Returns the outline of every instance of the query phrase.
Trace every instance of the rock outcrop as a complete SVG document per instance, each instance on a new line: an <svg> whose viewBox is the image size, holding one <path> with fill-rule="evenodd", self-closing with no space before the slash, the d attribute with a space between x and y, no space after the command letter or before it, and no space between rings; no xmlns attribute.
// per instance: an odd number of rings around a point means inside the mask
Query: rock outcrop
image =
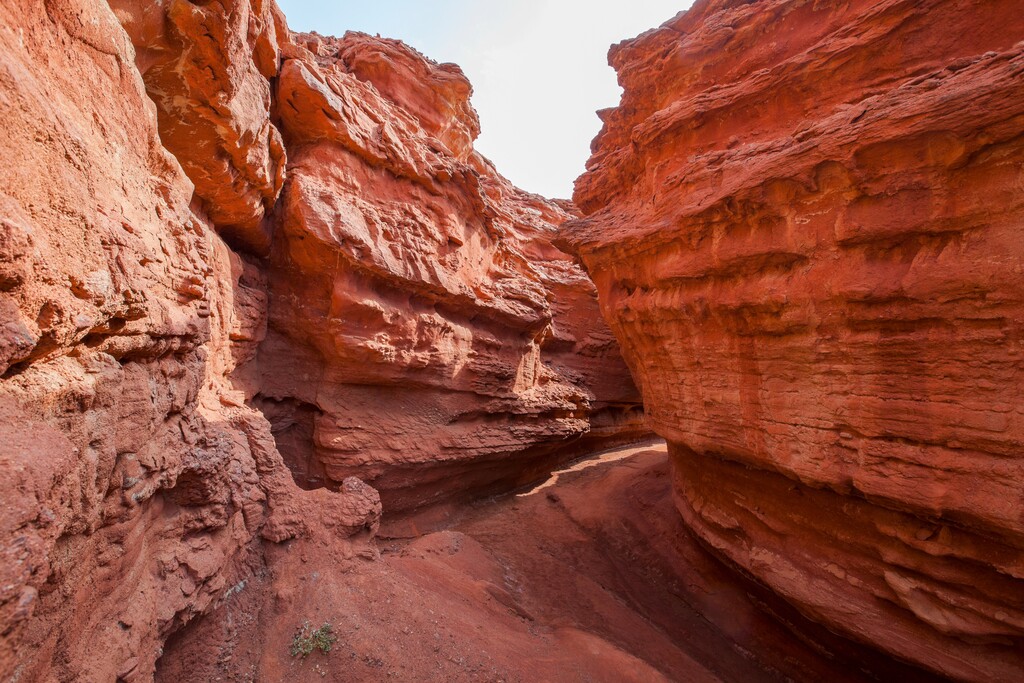
<svg viewBox="0 0 1024 683"><path fill-rule="evenodd" d="M378 563L356 563L345 573L322 571L335 560L311 538L275 548L277 575L253 577L246 589L167 643L156 683L247 680L310 683L329 681L589 681L596 683L775 683L793 681L936 683L935 676L834 635L800 617L764 589L738 577L690 535L673 509L665 443L613 450L564 470L533 490L464 511L455 525L400 545L388 543ZM315 625L331 622L338 640L328 657L315 653L302 663L282 655L297 626L307 619ZM789 628L778 627L779 608Z"/></svg>
<svg viewBox="0 0 1024 683"><path fill-rule="evenodd" d="M602 308L644 393L650 425L671 443L678 509L691 529L721 556L833 630L939 673L965 680L1019 680L1024 668L1024 269L1024 16L1016 0L994 0L983 7L956 0L833 2L702 0L663 26L611 49L610 59L626 92L618 109L601 112L605 125L574 198L586 217L567 228L566 236L598 286Z"/></svg>
<svg viewBox="0 0 1024 683"><path fill-rule="evenodd" d="M277 201L284 179L286 158L281 135L270 119L271 80L279 74L280 43L288 41L289 33L284 18L272 0L223 0L213 3L195 3L184 0L108 0L111 7L129 35L136 50L135 61L151 98L157 105L160 141L174 155L195 187L195 193L219 233L235 247L264 255L269 247L272 224L265 218Z"/></svg>
<svg viewBox="0 0 1024 683"><path fill-rule="evenodd" d="M594 421L600 438L633 438L642 432L638 394L597 307L595 288L568 256L550 245L556 229L572 208L519 191L471 147L480 125L469 103L470 85L456 65L437 65L399 42L350 32L343 40L303 34L287 51L278 78L275 104L291 161L269 263L270 329L259 355L259 402L271 420L298 479L308 486L334 485L355 474L380 489L387 510L395 511L526 482L551 469L552 458L565 459L574 440L582 447Z"/></svg>
<svg viewBox="0 0 1024 683"><path fill-rule="evenodd" d="M155 110L134 63L132 46L110 9L104 3L64 0L45 3L11 2L0 8L2 145L7 159L2 171L0 253L3 311L0 449L0 678L7 680L145 680L151 676L163 642L171 632L217 602L258 563L260 538L278 541L306 533L342 538L376 528L381 505L375 491L353 479L339 492L302 492L292 481L261 413L244 405L245 392L231 379L234 369L253 357L266 326L265 295L259 274L226 247L193 197L193 185L161 143Z"/></svg>
<svg viewBox="0 0 1024 683"><path fill-rule="evenodd" d="M435 65L399 44L356 36L341 42L304 37L296 46L272 0L217 2L98 0L12 0L0 6L0 144L5 152L0 191L0 679L26 681L149 681L168 635L245 588L248 578L268 572L267 547L297 537L314 538L337 560L363 553L380 520L379 493L350 474L366 475L392 495L396 509L534 477L546 461L573 455L566 443L638 433L638 399L610 332L598 319L595 290L569 258L550 246L555 224L573 209L515 190L471 149L478 125L468 103L469 85L455 67ZM331 488L303 492L312 473L323 470Z"/></svg>

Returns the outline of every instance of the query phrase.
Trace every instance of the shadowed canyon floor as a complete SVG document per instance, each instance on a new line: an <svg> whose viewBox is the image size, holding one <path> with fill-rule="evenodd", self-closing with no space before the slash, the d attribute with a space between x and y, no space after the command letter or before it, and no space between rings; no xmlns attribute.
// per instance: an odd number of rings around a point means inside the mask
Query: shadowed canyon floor
<svg viewBox="0 0 1024 683"><path fill-rule="evenodd" d="M621 681L936 680L914 670L835 640L775 604L755 586L737 582L735 575L705 552L673 511L667 451L663 442L606 451L572 466L530 491L450 511L447 520L411 517L385 526L378 541L379 555L368 546L361 556L343 558L329 542L300 539L268 548L267 571L237 589L220 609L196 621L169 641L157 669L157 681L318 681ZM329 621L338 639L330 653L313 652L306 660L288 656L295 629L306 620L316 626ZM399 539L419 528L423 535Z"/></svg>

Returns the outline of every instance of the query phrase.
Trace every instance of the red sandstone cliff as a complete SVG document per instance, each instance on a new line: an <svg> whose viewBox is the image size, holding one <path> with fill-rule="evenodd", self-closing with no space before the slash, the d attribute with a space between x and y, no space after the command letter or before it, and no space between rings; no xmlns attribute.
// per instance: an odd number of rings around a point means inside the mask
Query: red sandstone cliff
<svg viewBox="0 0 1024 683"><path fill-rule="evenodd" d="M280 46L290 38L283 16L272 0L223 0L213 3L193 3L186 0L107 0L135 47L135 64L143 77L147 93L156 104L161 144L172 153L195 186L194 193L217 231L232 243L261 254L266 252L274 225L268 216L279 196L285 176L286 158L280 132L271 120L271 80L279 74Z"/></svg>
<svg viewBox="0 0 1024 683"><path fill-rule="evenodd" d="M375 491L353 478L341 493L300 491L291 480L261 413L244 405L232 371L253 357L265 329L265 298L258 275L222 242L193 196L193 186L159 138L156 112L135 66L133 47L108 6L83 0L11 2L0 8L1 143L7 159L0 172L0 305L3 309L0 343L0 501L0 677L7 681L140 680L150 677L162 643L172 631L224 598L227 590L251 573L261 538L278 541L311 532L326 538L375 529L381 508Z"/></svg>
<svg viewBox="0 0 1024 683"><path fill-rule="evenodd" d="M1020 680L1024 665L1024 376L1020 355L1024 324L1024 13L1016 0L975 3L952 0L823 2L706 0L657 29L613 48L610 59L626 92L618 109L601 112L605 125L574 198L586 216L566 232L598 287L602 307L643 390L651 426L669 440L674 462L677 505L689 527L721 556L833 630L945 675L972 680Z"/></svg>
<svg viewBox="0 0 1024 683"><path fill-rule="evenodd" d="M275 101L291 162L279 212L280 221L269 260L270 330L259 356L259 401L283 438L301 479L311 485L336 482L357 473L380 490L387 509L396 510L487 488L497 483L523 483L550 468L552 452L588 432L592 413L629 437L640 432L639 396L597 309L595 289L569 257L550 246L557 226L570 216L564 207L512 187L471 146L480 126L469 102L470 85L456 65L438 65L398 42L352 33L341 39L298 35L282 64Z"/></svg>
<svg viewBox="0 0 1024 683"><path fill-rule="evenodd" d="M399 44L356 36L310 51L293 43L272 0L209 3L76 0L13 0L0 7L0 141L5 153L0 184L0 678L26 681L147 680L169 634L242 589L247 578L266 571L265 544L311 535L342 560L374 533L382 510L377 492L349 474L370 477L400 507L516 483L539 472L553 446L584 437L594 422L601 437L638 432L637 397L610 333L597 318L594 288L549 239L568 209L514 189L470 149L477 123L468 102L469 85L455 67L435 65ZM306 485L322 472L334 490L301 491L288 468Z"/></svg>

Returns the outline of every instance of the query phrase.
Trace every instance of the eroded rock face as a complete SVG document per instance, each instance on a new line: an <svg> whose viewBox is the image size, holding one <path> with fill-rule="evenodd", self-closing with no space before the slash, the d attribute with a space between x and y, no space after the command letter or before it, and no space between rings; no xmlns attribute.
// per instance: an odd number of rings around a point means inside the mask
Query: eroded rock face
<svg viewBox="0 0 1024 683"><path fill-rule="evenodd" d="M288 40L288 31L283 16L272 0L223 0L197 4L188 0L108 0L136 48L136 63L157 109L161 141L183 167L216 228L234 247L265 254L273 227L263 218L273 207L283 185L286 161L281 135L270 119L271 89L270 80L278 75L280 43Z"/></svg>
<svg viewBox="0 0 1024 683"><path fill-rule="evenodd" d="M600 319L593 287L577 267L549 241L571 208L516 190L471 148L479 126L468 100L471 88L457 66L435 64L399 42L349 33L343 40L301 35L287 53L277 82L276 105L291 161L268 271L271 294L270 331L260 351L260 404L270 417L300 480L309 486L330 485L356 473L380 489L387 509L394 511L502 484L524 483L571 453L564 447L588 433L593 419L597 437L636 437L642 430L638 396L609 331Z"/></svg>
<svg viewBox="0 0 1024 683"><path fill-rule="evenodd" d="M830 628L943 674L970 680L1016 680L1024 669L1024 369L1020 357L1024 326L1024 185L1024 16L1014 0L988 2L984 10L956 1L817 3L776 0L759 3L708 1L610 52L625 92L620 108L601 113L606 124L574 198L586 215L566 232L600 291L602 307L644 392L650 424L670 441L675 467L677 505L687 523L711 548Z"/></svg>
<svg viewBox="0 0 1024 683"><path fill-rule="evenodd" d="M0 170L0 679L26 681L150 681L166 638L268 573L270 546L303 536L337 562L376 555L366 543L378 530L382 499L357 473L382 484L395 509L516 484L573 455L566 443L639 434L638 397L610 333L598 318L596 291L570 259L550 245L555 225L573 209L514 189L471 149L478 127L466 80L455 66L434 64L400 44L357 36L341 41L308 37L295 46L274 2L13 0L0 7L0 142L6 158ZM283 194L286 140L292 156L288 186ZM330 489L300 490L317 478Z"/></svg>
<svg viewBox="0 0 1024 683"><path fill-rule="evenodd" d="M376 492L353 479L338 492L302 492L295 486L274 444L266 418L243 403L246 390L231 377L236 368L252 358L267 326L265 279L224 244L193 199L193 186L160 142L156 113L135 65L132 45L105 3L76 0L41 2L6 2L0 10L0 143L7 159L0 169L0 583L0 679L25 681L150 680L163 642L172 631L215 604L260 565L260 538L279 541L306 533L341 539L374 531L381 511Z"/></svg>

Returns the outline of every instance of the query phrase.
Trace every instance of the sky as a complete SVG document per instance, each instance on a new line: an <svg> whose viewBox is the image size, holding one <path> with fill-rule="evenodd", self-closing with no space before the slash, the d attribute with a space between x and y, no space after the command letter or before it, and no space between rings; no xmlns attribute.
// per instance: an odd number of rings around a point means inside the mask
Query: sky
<svg viewBox="0 0 1024 683"><path fill-rule="evenodd" d="M500 172L523 189L550 197L569 198L575 178L583 173L592 140L601 128L595 111L617 105L621 93L613 70L607 64L608 46L662 24L690 5L693 0L454 0L363 0L355 2L315 0L277 0L293 30L340 36L349 29L403 40L437 62L457 62L475 87L472 102L480 117L482 131L475 148L494 162Z"/></svg>

